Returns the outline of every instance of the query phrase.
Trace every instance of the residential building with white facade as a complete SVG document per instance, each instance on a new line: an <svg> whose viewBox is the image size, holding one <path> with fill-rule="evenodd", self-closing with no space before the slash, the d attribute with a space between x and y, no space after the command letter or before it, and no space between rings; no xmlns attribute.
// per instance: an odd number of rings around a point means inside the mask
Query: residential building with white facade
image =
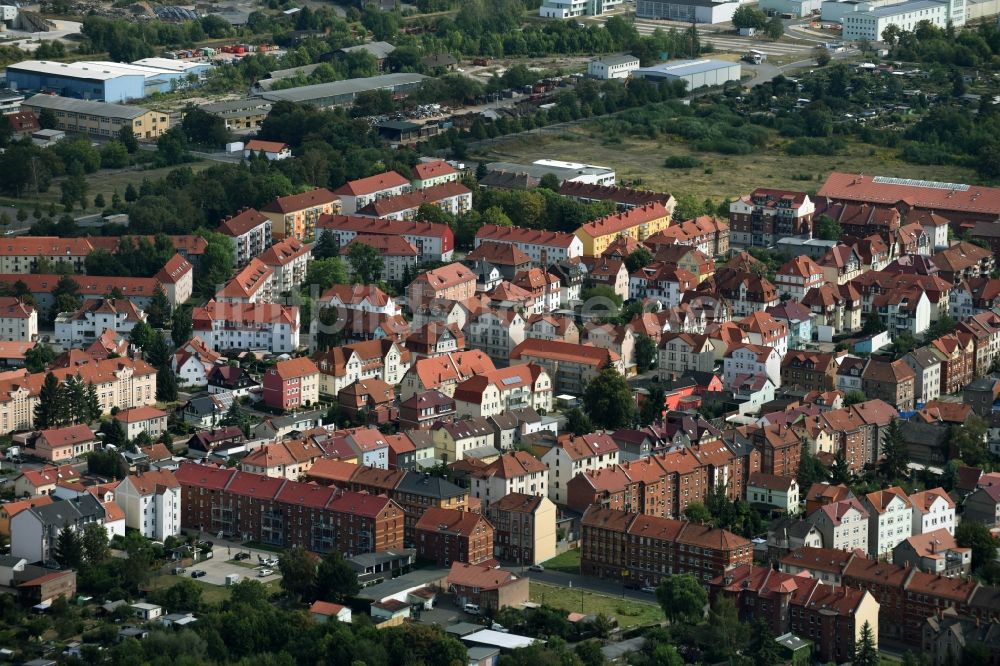
<svg viewBox="0 0 1000 666"><path fill-rule="evenodd" d="M488 507L490 503L512 493L520 493L531 495L547 496L549 470L545 464L524 450L501 455L498 459L485 467L472 472L470 478L471 482L470 495L481 500L484 508Z"/></svg>
<svg viewBox="0 0 1000 666"><path fill-rule="evenodd" d="M906 493L900 487L891 487L886 489L870 493L860 498L861 503L869 513L868 538L868 554L873 559L891 559L891 552L898 544L912 535L912 506Z"/></svg>
<svg viewBox="0 0 1000 666"><path fill-rule="evenodd" d="M773 382L776 388L781 386L781 357L774 348L748 344L741 344L728 351L723 359L723 375L724 383L730 386L734 384L737 377L743 375L764 375Z"/></svg>
<svg viewBox="0 0 1000 666"><path fill-rule="evenodd" d="M0 341L21 341L26 342L36 340L38 335L38 313L36 308L25 303L16 297L0 297Z"/></svg>
<svg viewBox="0 0 1000 666"><path fill-rule="evenodd" d="M194 333L214 350L238 349L247 350L266 350L276 354L293 352L299 347L299 311L297 307L257 303L247 305L220 303L212 299L205 306L194 308L192 315Z"/></svg>
<svg viewBox="0 0 1000 666"><path fill-rule="evenodd" d="M923 534L939 529L945 529L954 536L956 523L956 504L941 487L911 494L909 498L912 508L912 535Z"/></svg>
<svg viewBox="0 0 1000 666"><path fill-rule="evenodd" d="M854 42L864 40L879 41L883 33L890 25L894 25L904 32L912 32L924 21L944 30L949 24L959 27L966 23L966 0L911 0L885 6L877 6L873 3L860 3L856 11L846 13L843 17L843 40Z"/></svg>
<svg viewBox="0 0 1000 666"><path fill-rule="evenodd" d="M789 516L799 512L799 506L800 490L796 479L792 477L778 476L761 472L751 472L748 478L746 490L746 500L752 505L759 505L775 508Z"/></svg>
<svg viewBox="0 0 1000 666"><path fill-rule="evenodd" d="M548 497L556 504L565 505L567 501L567 484L575 475L618 465L619 459L619 448L610 435L603 433L592 433L579 436L566 434L558 437L555 445L541 456L541 461L547 465L549 472L549 484Z"/></svg>
<svg viewBox="0 0 1000 666"><path fill-rule="evenodd" d="M912 351L904 356L902 360L914 371L914 396L916 402L924 403L937 399L940 395L941 369L941 358L928 347L922 347Z"/></svg>
<svg viewBox="0 0 1000 666"><path fill-rule="evenodd" d="M275 243L261 253L258 260L273 270L273 283L272 287L275 295L296 292L305 284L308 265L311 259L312 245L293 237L289 237Z"/></svg>
<svg viewBox="0 0 1000 666"><path fill-rule="evenodd" d="M234 216L227 217L220 225L218 231L232 238L234 242L234 252L235 266L240 267L244 266L252 259L260 255L269 245L272 239L271 220L255 209L249 208Z"/></svg>
<svg viewBox="0 0 1000 666"><path fill-rule="evenodd" d="M400 383L411 365L411 353L404 347L389 339L381 339L354 343L316 352L311 357L319 371L319 391L321 395L336 396L341 390L359 380L378 379L394 386Z"/></svg>
<svg viewBox="0 0 1000 666"><path fill-rule="evenodd" d="M452 260L454 249L454 233L447 224L410 220L375 219L353 215L331 215L321 217L317 224L317 236L332 232L340 248L344 248L356 237L360 235L399 236L417 248L419 262L446 262Z"/></svg>
<svg viewBox="0 0 1000 666"><path fill-rule="evenodd" d="M83 346L92 342L106 330L110 329L123 336L127 336L138 322L146 322L146 314L134 306L129 300L113 299L88 300L75 312L59 313L55 320L55 338L58 343L66 348Z"/></svg>
<svg viewBox="0 0 1000 666"><path fill-rule="evenodd" d="M122 425L128 439L132 440L144 431L153 440L159 438L167 429L168 416L166 412L149 406L144 406L120 411L113 417Z"/></svg>
<svg viewBox="0 0 1000 666"><path fill-rule="evenodd" d="M172 368L176 376L178 385L183 387L206 386L209 373L215 365L223 361L222 355L216 352L199 337L197 335L179 347L174 353L172 359Z"/></svg>
<svg viewBox="0 0 1000 666"><path fill-rule="evenodd" d="M514 245L528 256L534 264L543 268L565 259L583 256L583 242L573 234L516 227L505 227L493 225L484 225L477 230L474 243L476 247L487 241Z"/></svg>
<svg viewBox="0 0 1000 666"><path fill-rule="evenodd" d="M781 266L776 273L774 284L780 294L788 294L794 301L800 301L812 288L821 286L826 283L823 270L818 264L806 255L800 255Z"/></svg>
<svg viewBox="0 0 1000 666"><path fill-rule="evenodd" d="M596 16L601 15L613 9L621 4L622 0L543 0L539 10L539 17L546 18L564 19L585 16Z"/></svg>
<svg viewBox="0 0 1000 666"><path fill-rule="evenodd" d="M412 187L410 181L395 171L390 171L349 182L334 191L333 194L339 196L341 204L341 211L346 215L352 215L362 208L379 199L399 195L411 191Z"/></svg>
<svg viewBox="0 0 1000 666"><path fill-rule="evenodd" d="M157 470L128 476L117 485L115 495L115 502L124 511L127 527L138 530L143 537L155 541L163 542L167 537L179 535L181 530L181 486L171 471Z"/></svg>
<svg viewBox="0 0 1000 666"><path fill-rule="evenodd" d="M858 549L868 553L868 512L857 499L852 498L843 500L820 507L809 516L808 520L813 523L820 532L823 538L823 547L839 550L853 550Z"/></svg>
<svg viewBox="0 0 1000 666"><path fill-rule="evenodd" d="M476 375L458 384L455 389L454 398L458 417L471 416L488 417L519 409L528 409L548 411L552 410L553 384L547 372L541 366L530 363L516 365Z"/></svg>

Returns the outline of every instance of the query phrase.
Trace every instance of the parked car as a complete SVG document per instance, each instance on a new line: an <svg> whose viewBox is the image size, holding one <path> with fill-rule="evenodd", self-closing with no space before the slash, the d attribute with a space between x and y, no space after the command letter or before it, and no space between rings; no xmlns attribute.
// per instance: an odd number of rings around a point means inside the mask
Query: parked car
<svg viewBox="0 0 1000 666"><path fill-rule="evenodd" d="M177 567L173 568L171 573L174 575L180 575L186 573L186 568L182 567Z"/></svg>
<svg viewBox="0 0 1000 666"><path fill-rule="evenodd" d="M258 573L258 577L266 577L274 574L273 570L264 568L266 569L261 569Z"/></svg>
<svg viewBox="0 0 1000 666"><path fill-rule="evenodd" d="M204 577L208 573L203 570L195 570L191 572L191 577L193 578L197 578Z"/></svg>
<svg viewBox="0 0 1000 666"><path fill-rule="evenodd" d="M645 586L641 588L641 591L646 593L655 594L657 589L656 587L649 586Z"/></svg>
<svg viewBox="0 0 1000 666"><path fill-rule="evenodd" d="M540 564L535 564L528 567L529 570L532 571L540 572L544 572L545 570L544 566Z"/></svg>
<svg viewBox="0 0 1000 666"><path fill-rule="evenodd" d="M502 633L509 633L509 629L508 629L503 626L499 624L494 622L491 626L491 630L496 631Z"/></svg>
<svg viewBox="0 0 1000 666"><path fill-rule="evenodd" d="M466 603L464 606L464 611L471 615L480 615L480 609L479 605L470 603Z"/></svg>
<svg viewBox="0 0 1000 666"><path fill-rule="evenodd" d="M245 560L250 558L250 554L246 552L239 552L234 556L234 560L239 561Z"/></svg>

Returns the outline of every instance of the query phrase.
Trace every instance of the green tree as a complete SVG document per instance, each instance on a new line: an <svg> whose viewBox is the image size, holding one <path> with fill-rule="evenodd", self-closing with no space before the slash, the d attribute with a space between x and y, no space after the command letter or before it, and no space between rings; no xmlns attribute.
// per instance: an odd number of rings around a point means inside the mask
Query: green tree
<svg viewBox="0 0 1000 666"><path fill-rule="evenodd" d="M103 194L99 193L94 197L94 206L101 209L105 208L106 204L105 198L104 198Z"/></svg>
<svg viewBox="0 0 1000 666"><path fill-rule="evenodd" d="M320 563L316 573L315 586L317 598L328 601L341 602L356 595L360 589L356 572L346 561L341 553L335 549L326 554Z"/></svg>
<svg viewBox="0 0 1000 666"><path fill-rule="evenodd" d="M380 280L383 268L381 253L375 248L364 243L355 242L351 244L347 256L352 269L354 281L363 284L375 284Z"/></svg>
<svg viewBox="0 0 1000 666"><path fill-rule="evenodd" d="M662 389L655 385L650 388L647 397L640 403L639 416L640 423L644 425L650 425L661 420L664 409L665 395Z"/></svg>
<svg viewBox="0 0 1000 666"><path fill-rule="evenodd" d="M606 663L601 648L601 643L596 640L589 640L578 643L573 650L583 666L602 666Z"/></svg>
<svg viewBox="0 0 1000 666"><path fill-rule="evenodd" d="M685 508L684 513L685 517L690 521L694 523L705 524L712 524L712 514L704 504L700 502L692 502Z"/></svg>
<svg viewBox="0 0 1000 666"><path fill-rule="evenodd" d="M38 373L43 372L54 359L55 355L54 351L47 345L43 343L38 343L25 353L25 366L28 371L32 373Z"/></svg>
<svg viewBox="0 0 1000 666"><path fill-rule="evenodd" d="M157 368L156 389L156 396L158 401L168 402L172 402L176 400L178 394L176 378L169 366L161 366Z"/></svg>
<svg viewBox="0 0 1000 666"><path fill-rule="evenodd" d="M128 442L126 433L120 421L116 419L112 419L101 425L100 431L103 435L103 441L106 446L111 446L119 450L125 448Z"/></svg>
<svg viewBox="0 0 1000 666"><path fill-rule="evenodd" d="M279 560L279 569L282 576L281 586L285 591L296 599L311 598L312 593L316 582L317 568L312 556L302 547L297 546L286 551Z"/></svg>
<svg viewBox="0 0 1000 666"><path fill-rule="evenodd" d="M492 206L487 208L482 212L481 219L482 226L493 225L501 227L509 227L513 225L511 218L505 213L503 209L497 206Z"/></svg>
<svg viewBox="0 0 1000 666"><path fill-rule="evenodd" d="M989 453L986 446L986 439L987 425L983 419L972 414L963 426L954 425L949 428L948 443L951 450L955 451L965 464L971 466L979 466L989 460Z"/></svg>
<svg viewBox="0 0 1000 666"><path fill-rule="evenodd" d="M755 6L745 5L740 5L733 14L732 20L733 26L738 29L745 28L764 29L769 19L765 13Z"/></svg>
<svg viewBox="0 0 1000 666"><path fill-rule="evenodd" d="M987 526L974 520L963 520L955 529L955 538L958 546L972 549L972 564L973 570L979 570L987 563L992 561L996 558L997 548L1000 544L1000 540L994 538Z"/></svg>
<svg viewBox="0 0 1000 666"><path fill-rule="evenodd" d="M135 324L130 332L129 339L130 344L141 350L145 350L152 342L154 338L158 334L150 325L145 322L140 321Z"/></svg>
<svg viewBox="0 0 1000 666"><path fill-rule="evenodd" d="M195 277L195 282L199 293L206 297L213 295L222 284L229 280L233 273L235 260L233 240L225 235L215 232L199 230L199 233L208 243L197 270Z"/></svg>
<svg viewBox="0 0 1000 666"><path fill-rule="evenodd" d="M157 281L147 312L149 324L153 327L159 329L164 328L170 319L170 303L161 285Z"/></svg>
<svg viewBox="0 0 1000 666"><path fill-rule="evenodd" d="M38 118L39 125L41 129L55 129L58 124L58 120L53 110L46 108L40 111Z"/></svg>
<svg viewBox="0 0 1000 666"><path fill-rule="evenodd" d="M752 658L755 666L770 666L781 662L781 656L775 641L775 637L766 621L758 619L751 627L751 638L748 653Z"/></svg>
<svg viewBox="0 0 1000 666"><path fill-rule="evenodd" d="M796 477L799 487L807 490L813 483L820 482L825 482L828 478L828 471L818 459L809 452L808 445L804 444L803 445L800 457L800 461Z"/></svg>
<svg viewBox="0 0 1000 666"><path fill-rule="evenodd" d="M339 256L339 250L335 236L331 233L321 233L312 250L312 260L323 259Z"/></svg>
<svg viewBox="0 0 1000 666"><path fill-rule="evenodd" d="M724 660L731 660L744 653L749 644L750 636L750 627L740 621L737 609L733 601L727 598L719 596L711 605L708 618L707 629L710 647L708 651L712 662L717 663Z"/></svg>
<svg viewBox="0 0 1000 666"><path fill-rule="evenodd" d="M131 126L125 125L119 131L117 137L119 142L126 148L127 152L131 154L136 152L139 147L138 139L136 137Z"/></svg>
<svg viewBox="0 0 1000 666"><path fill-rule="evenodd" d="M867 401L869 397L863 392L857 389L846 392L844 399L844 405L848 406L861 403Z"/></svg>
<svg viewBox="0 0 1000 666"><path fill-rule="evenodd" d="M107 558L109 554L108 538L106 528L101 523L89 523L84 528L82 534L82 544L83 554L87 563L92 566L98 565L104 562Z"/></svg>
<svg viewBox="0 0 1000 666"><path fill-rule="evenodd" d="M842 449L837 455L833 464L830 469L832 483L837 484L848 484L851 480L851 472Z"/></svg>
<svg viewBox="0 0 1000 666"><path fill-rule="evenodd" d="M625 258L626 268L630 274L646 266L652 261L653 257L649 249L645 247L639 247Z"/></svg>
<svg viewBox="0 0 1000 666"><path fill-rule="evenodd" d="M567 425L566 426L567 430L575 435L582 435L594 432L594 427L588 416L579 408L575 407L566 412Z"/></svg>
<svg viewBox="0 0 1000 666"><path fill-rule="evenodd" d="M775 15L768 22L766 26L766 33L769 39L774 40L780 39L784 33L784 24L782 20L779 16Z"/></svg>
<svg viewBox="0 0 1000 666"><path fill-rule="evenodd" d="M179 346L191 339L193 331L193 326L191 310L183 307L179 307L173 312L171 323L171 338L175 346Z"/></svg>
<svg viewBox="0 0 1000 666"><path fill-rule="evenodd" d="M823 240L839 240L844 235L842 226L836 221L830 217L824 214L817 217L814 223L814 232L816 237Z"/></svg>
<svg viewBox="0 0 1000 666"><path fill-rule="evenodd" d="M348 284L349 282L346 269L342 261L337 257L325 259L315 260L310 263L307 270L305 288L315 284L321 293L335 284Z"/></svg>
<svg viewBox="0 0 1000 666"><path fill-rule="evenodd" d="M866 620L862 627L861 637L856 646L854 658L852 662L852 666L879 666L881 661L876 644L876 640L871 626Z"/></svg>
<svg viewBox="0 0 1000 666"><path fill-rule="evenodd" d="M883 449L885 456L882 466L883 473L888 480L901 479L906 473L909 461L909 454L899 419L893 418L886 428Z"/></svg>
<svg viewBox="0 0 1000 666"><path fill-rule="evenodd" d="M546 173L541 178L539 182L539 187L542 188L547 189L553 192L558 192L561 187L561 183L558 177L554 174L550 173Z"/></svg>
<svg viewBox="0 0 1000 666"><path fill-rule="evenodd" d="M53 373L48 372L45 377L39 395L39 399L34 408L34 427L40 431L60 425L63 421L63 406L60 401L60 382Z"/></svg>
<svg viewBox="0 0 1000 666"><path fill-rule="evenodd" d="M188 140L192 143L212 147L222 147L229 140L230 134L225 125L224 119L220 116L209 113L197 107L190 106L185 109L182 121L182 128Z"/></svg>
<svg viewBox="0 0 1000 666"><path fill-rule="evenodd" d="M636 416L636 406L631 389L623 376L613 367L609 366L590 382L584 392L583 399L584 408L592 421L597 425L606 429L615 430L633 424Z"/></svg>
<svg viewBox="0 0 1000 666"><path fill-rule="evenodd" d="M670 576L664 578L659 585L656 592L657 598L667 617L672 623L680 622L693 624L699 622L704 616L704 609L708 600L707 593L705 589L694 576L687 574Z"/></svg>
<svg viewBox="0 0 1000 666"><path fill-rule="evenodd" d="M963 97L967 92L967 85L963 74L961 70L954 68L951 72L950 77L952 84L952 97Z"/></svg>
<svg viewBox="0 0 1000 666"><path fill-rule="evenodd" d="M638 373L644 373L656 367L657 363L658 352L656 344L653 339L644 334L638 334L635 339L634 350Z"/></svg>
<svg viewBox="0 0 1000 666"><path fill-rule="evenodd" d="M125 190L124 194L124 198L126 202L131 203L137 201L139 196L137 191L135 187L132 183L128 183Z"/></svg>
<svg viewBox="0 0 1000 666"><path fill-rule="evenodd" d="M828 49L824 46L821 45L813 48L812 53L819 67L824 67L831 62L831 55Z"/></svg>
<svg viewBox="0 0 1000 666"><path fill-rule="evenodd" d="M79 534L70 526L66 525L59 531L53 555L54 558L62 567L75 569L79 567L83 560L84 552L83 547L83 543Z"/></svg>
<svg viewBox="0 0 1000 666"><path fill-rule="evenodd" d="M886 330L885 324L876 310L872 309L864 318L863 326L861 331L862 335L869 336L877 334Z"/></svg>

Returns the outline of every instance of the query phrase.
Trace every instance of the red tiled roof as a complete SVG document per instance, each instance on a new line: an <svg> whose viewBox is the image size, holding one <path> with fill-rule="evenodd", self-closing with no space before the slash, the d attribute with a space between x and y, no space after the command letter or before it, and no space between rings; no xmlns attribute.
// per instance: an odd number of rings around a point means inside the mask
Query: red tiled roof
<svg viewBox="0 0 1000 666"><path fill-rule="evenodd" d="M483 516L465 511L435 507L428 507L415 525L416 531L433 532L446 532L469 538L474 535L478 527L483 523L489 524Z"/></svg>
<svg viewBox="0 0 1000 666"><path fill-rule="evenodd" d="M448 577L448 584L476 588L483 590L494 590L514 582L519 579L514 574L504 570L482 565L472 565L460 562L453 562Z"/></svg>
<svg viewBox="0 0 1000 666"><path fill-rule="evenodd" d="M332 203L340 199L335 194L324 188L318 188L307 192L278 198L262 208L262 212L269 212L285 214Z"/></svg>
<svg viewBox="0 0 1000 666"><path fill-rule="evenodd" d="M179 487L180 483L172 472L164 470L152 470L139 474L127 476L127 479L140 495L146 495L158 493L161 488L174 488Z"/></svg>
<svg viewBox="0 0 1000 666"><path fill-rule="evenodd" d="M272 370L283 380L298 378L319 374L319 371L314 362L309 357L300 357L281 361L275 364Z"/></svg>
<svg viewBox="0 0 1000 666"><path fill-rule="evenodd" d="M59 428L49 429L41 431L41 437L53 448L57 448L69 446L83 442L90 442L95 440L94 433L87 425L76 425Z"/></svg>
<svg viewBox="0 0 1000 666"><path fill-rule="evenodd" d="M940 211L959 211L963 212L1000 214L1000 188L994 188L972 185L961 188L933 187L921 186L917 180L915 184L877 183L872 177L836 172L832 172L818 193L818 197L882 204L894 205L900 202L907 202L911 206Z"/></svg>
<svg viewBox="0 0 1000 666"><path fill-rule="evenodd" d="M311 251L312 245L301 242L298 238L290 237L273 244L258 257L260 261L269 266L282 266L289 263L295 259L307 254Z"/></svg>
<svg viewBox="0 0 1000 666"><path fill-rule="evenodd" d="M510 360L518 360L525 356L560 360L568 362L591 365L601 368L605 367L609 361L616 362L620 356L611 350L589 345L529 338L518 344L510 353Z"/></svg>
<svg viewBox="0 0 1000 666"><path fill-rule="evenodd" d="M290 147L287 144L282 142L268 141L257 139L250 139L245 145L245 149L251 151L258 151L278 153Z"/></svg>
<svg viewBox="0 0 1000 666"><path fill-rule="evenodd" d="M410 184L408 180L394 170L351 181L334 190L333 194L339 194L357 196L371 194L385 190L408 186Z"/></svg>
<svg viewBox="0 0 1000 666"><path fill-rule="evenodd" d="M220 223L219 231L233 237L240 236L262 225L267 224L269 220L257 210L252 208L247 208L235 216L228 217Z"/></svg>
<svg viewBox="0 0 1000 666"><path fill-rule="evenodd" d="M391 235L359 234L339 250L341 256L347 256L354 245L363 244L375 248L383 256L391 256L416 257L419 253L414 245L401 236Z"/></svg>
<svg viewBox="0 0 1000 666"><path fill-rule="evenodd" d="M592 237L599 237L620 232L656 219L668 217L669 213L662 203L655 202L622 212L612 214L584 224L579 228Z"/></svg>
<svg viewBox="0 0 1000 666"><path fill-rule="evenodd" d="M443 160L435 160L427 162L418 162L412 169L413 175L415 180L425 180L447 175L458 174L453 167Z"/></svg>
<svg viewBox="0 0 1000 666"><path fill-rule="evenodd" d="M490 241L508 243L517 243L539 245L546 245L555 247L568 248L576 238L573 234L532 229L513 226L507 227L492 225L483 225L477 230L476 237L477 242Z"/></svg>
<svg viewBox="0 0 1000 666"><path fill-rule="evenodd" d="M471 195L470 190L461 183L452 181L398 195L381 198L363 207L358 213L382 217L418 208L425 203L432 204L447 199L464 195Z"/></svg>
<svg viewBox="0 0 1000 666"><path fill-rule="evenodd" d="M237 470L192 463L182 463L175 473L175 477L182 486L202 487L212 490L224 490L237 471Z"/></svg>

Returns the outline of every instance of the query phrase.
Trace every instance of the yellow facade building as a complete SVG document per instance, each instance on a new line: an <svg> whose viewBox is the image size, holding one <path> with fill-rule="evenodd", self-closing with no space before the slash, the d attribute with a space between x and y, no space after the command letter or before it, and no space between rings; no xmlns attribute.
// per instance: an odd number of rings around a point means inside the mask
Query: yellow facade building
<svg viewBox="0 0 1000 666"><path fill-rule="evenodd" d="M574 234L582 241L584 256L600 256L617 237L628 236L640 242L669 226L671 217L669 211L659 202L648 204L606 216L582 225Z"/></svg>
<svg viewBox="0 0 1000 666"><path fill-rule="evenodd" d="M22 108L39 117L43 110L49 110L54 114L56 122L55 129L84 134L95 137L112 138L117 136L123 127L131 127L135 137L141 141L154 140L166 132L170 127L169 114L139 107L77 99L44 94L37 94L21 104Z"/></svg>

